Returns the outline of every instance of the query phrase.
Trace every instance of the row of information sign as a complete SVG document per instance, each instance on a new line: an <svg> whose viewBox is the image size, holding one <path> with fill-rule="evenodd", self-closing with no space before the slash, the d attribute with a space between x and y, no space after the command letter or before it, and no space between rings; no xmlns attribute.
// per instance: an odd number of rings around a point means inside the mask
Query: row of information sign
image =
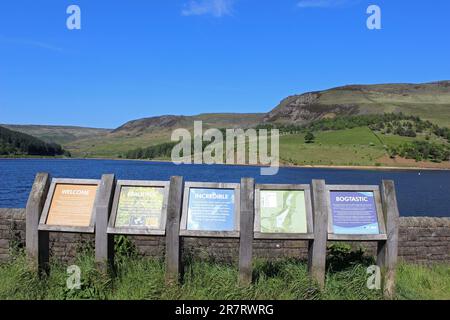
<svg viewBox="0 0 450 320"><path fill-rule="evenodd" d="M252 178L242 178L240 183L217 183L183 182L183 177L171 177L170 181L140 181L116 180L114 174L104 174L101 180L50 179L49 173L37 173L26 207L26 254L39 271L48 271L50 251L49 232L95 233L95 260L99 269L105 271L110 267L114 268L114 235L148 235L165 236L166 283L178 282L182 274L182 247L181 237L239 238L239 283L246 285L252 282L252 252L254 239L295 239L308 241L308 270L312 278L323 288L325 280L327 240L360 241L377 241L377 265L383 269L383 289L386 296L391 297L395 289L395 269L398 253L398 221L399 217L394 182L382 180L381 186L349 185L327 185L324 180L312 180L312 184L296 185L266 184L255 184Z"/></svg>
<svg viewBox="0 0 450 320"><path fill-rule="evenodd" d="M210 236L216 234L222 236L239 236L239 224L240 212L239 208L240 184L185 182L181 221L181 235L188 235L192 232L199 236ZM107 233L118 234L145 234L164 235L168 203L169 182L149 181L117 181ZM313 218L310 185L266 185L255 185L255 209L254 230L256 239L276 234L281 238L285 235L290 237L312 234ZM333 235L386 235L378 186L353 186L327 185L329 216L328 234ZM95 221L95 206L100 180L81 180L53 179L41 217L39 229L43 230L82 231L93 232Z"/></svg>

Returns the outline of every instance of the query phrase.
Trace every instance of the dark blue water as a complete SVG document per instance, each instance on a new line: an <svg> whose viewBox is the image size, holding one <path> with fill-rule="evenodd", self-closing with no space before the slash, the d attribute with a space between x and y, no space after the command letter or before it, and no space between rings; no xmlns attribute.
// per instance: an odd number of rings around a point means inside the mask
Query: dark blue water
<svg viewBox="0 0 450 320"><path fill-rule="evenodd" d="M54 177L99 179L103 173L115 173L118 179L143 180L167 180L174 175L183 175L186 181L213 182L239 182L242 177L254 177L257 183L292 183L296 184L310 183L312 179L325 179L328 184L380 184L382 179L393 179L396 183L399 206L401 216L443 216L450 217L450 171L361 170L305 168L281 168L278 174L274 176L261 176L259 167L248 166L196 165L187 165L177 166L171 163L162 163L135 161L91 160L29 159L0 159L0 207L24 207L36 173L41 172L48 172Z"/></svg>

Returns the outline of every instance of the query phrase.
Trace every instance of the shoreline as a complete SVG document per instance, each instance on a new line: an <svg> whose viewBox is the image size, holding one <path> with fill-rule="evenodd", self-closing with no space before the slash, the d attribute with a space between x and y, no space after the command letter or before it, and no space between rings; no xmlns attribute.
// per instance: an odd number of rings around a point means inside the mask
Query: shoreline
<svg viewBox="0 0 450 320"><path fill-rule="evenodd" d="M279 168L295 168L318 169L328 169L351 170L368 170L383 171L383 170L392 171L450 171L450 166L441 168L435 167L419 167L397 166L373 166L363 165L359 166L355 165L350 166L342 165L302 165L284 164L280 164ZM75 157L71 158L45 157L0 157L0 160L34 160L38 159L47 160L99 160L122 161L138 161L142 162L165 163L172 163L172 161L163 159L159 160L151 159L134 159L112 158L102 158L100 157L84 158ZM269 167L264 165L244 164L229 164L223 163L214 165L233 166L241 166L264 167Z"/></svg>

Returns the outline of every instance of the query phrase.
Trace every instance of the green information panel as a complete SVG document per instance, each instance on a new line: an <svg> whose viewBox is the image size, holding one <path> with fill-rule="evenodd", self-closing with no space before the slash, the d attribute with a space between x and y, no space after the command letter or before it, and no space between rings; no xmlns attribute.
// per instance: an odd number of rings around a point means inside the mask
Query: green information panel
<svg viewBox="0 0 450 320"><path fill-rule="evenodd" d="M307 224L306 211L305 192L300 190L261 190L260 195L260 210L261 232L264 233L307 233Z"/></svg>
<svg viewBox="0 0 450 320"><path fill-rule="evenodd" d="M118 205L115 226L116 228L139 227L154 229L160 228L164 197L164 187L151 187L123 186L121 189Z"/></svg>

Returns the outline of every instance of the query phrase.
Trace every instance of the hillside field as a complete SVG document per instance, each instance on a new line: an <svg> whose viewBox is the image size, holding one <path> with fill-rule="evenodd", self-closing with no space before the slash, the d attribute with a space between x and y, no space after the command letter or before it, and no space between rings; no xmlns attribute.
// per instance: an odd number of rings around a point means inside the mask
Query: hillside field
<svg viewBox="0 0 450 320"><path fill-rule="evenodd" d="M393 165L390 163L384 163L384 158L387 154L385 146L397 146L403 143L418 140L424 140L424 137L412 138L393 135L384 135L375 133L367 127L360 127L358 128L334 131L326 131L314 133L315 137L315 142L311 144L305 143L304 138L305 134L299 134L285 135L280 137L280 158L285 164L306 165L327 165L350 166L368 166Z"/></svg>

